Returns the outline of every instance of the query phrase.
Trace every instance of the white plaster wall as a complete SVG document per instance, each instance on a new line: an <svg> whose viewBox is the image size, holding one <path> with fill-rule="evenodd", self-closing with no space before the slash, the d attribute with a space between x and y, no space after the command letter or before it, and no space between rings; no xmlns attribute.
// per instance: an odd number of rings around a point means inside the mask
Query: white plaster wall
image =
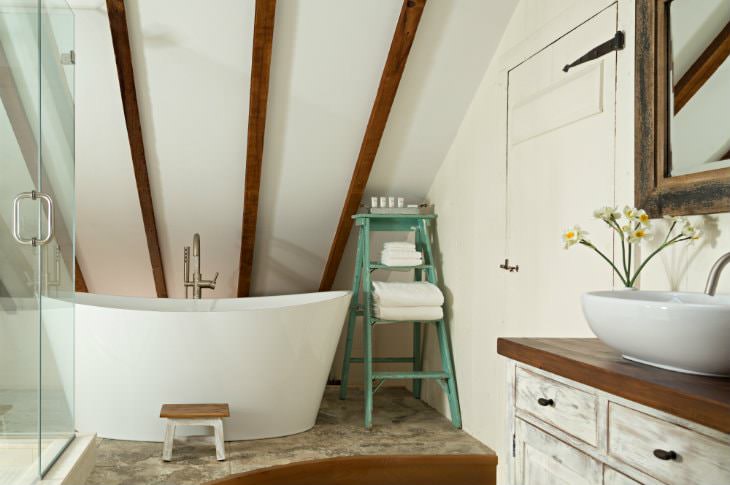
<svg viewBox="0 0 730 485"><path fill-rule="evenodd" d="M675 83L682 77L724 27L730 18L730 0L704 0L700 2L681 0L672 3L670 8L671 14L671 31L673 55L673 70Z"/></svg>
<svg viewBox="0 0 730 485"><path fill-rule="evenodd" d="M376 4L330 0L298 0L278 3L272 56L271 77L253 277L252 295L292 293L317 290L361 143L402 2L398 0L389 0Z"/></svg>
<svg viewBox="0 0 730 485"><path fill-rule="evenodd" d="M413 202L423 200L432 181L450 146L463 117L498 45L518 1L448 0L428 3L424 11L366 190L365 203L371 194L404 196ZM411 350L411 330L409 324L378 327L374 335L375 356L407 355ZM355 260L356 230L352 229L334 285L338 289L351 289ZM372 257L377 258L384 241L405 239L405 234L391 233L375 235L371 241ZM343 333L333 367L333 375L339 378L345 337ZM412 277L410 273L390 274L378 271L373 278L394 280ZM362 366L354 363L350 381L354 386L362 383ZM358 323L354 339L354 348L358 353L361 348L361 330ZM382 369L408 368L405 364L376 365ZM391 385L404 385L402 381L390 381Z"/></svg>
<svg viewBox="0 0 730 485"><path fill-rule="evenodd" d="M169 295L182 296L182 251L197 230L202 236L204 277L220 271L218 289L204 293L209 297L233 297L238 274L254 0L209 2L200 0L143 2L127 1L127 16L150 180ZM317 290L362 139L402 1L363 2L330 0L289 0L277 6L252 294L294 293ZM154 287L134 183L104 0L70 0L77 15L77 132L79 232L78 237L79 259L91 292L121 295L154 296ZM422 199L456 132L457 127L493 53L516 1L440 0L427 5L383 139L367 191L398 193ZM351 275L352 254L344 259L345 275ZM348 288L350 276L338 278Z"/></svg>
<svg viewBox="0 0 730 485"><path fill-rule="evenodd" d="M234 296L237 283L240 245L254 4L253 0L218 0L213 4L203 0L161 0L153 1L126 1L128 24L148 170L169 297L183 298L183 247L192 245L193 234L197 232L201 235L203 277L208 279L220 271L216 289L204 292L211 298Z"/></svg>
<svg viewBox="0 0 730 485"><path fill-rule="evenodd" d="M94 292L124 296L156 296L134 177L112 46L107 13L101 9L75 10L75 46L77 61L75 68L76 107L76 171L77 257L88 287Z"/></svg>
<svg viewBox="0 0 730 485"><path fill-rule="evenodd" d="M497 267L505 254L505 159L507 88L506 83L508 70L610 4L611 0L522 0L513 16L495 57L473 99L449 152L436 176L428 196L439 210L438 240L450 318L451 333L465 430L498 451L502 465L507 462L505 361L496 354L496 339L501 336L541 336L529 331L522 335L514 335L505 323L503 306L505 281L510 275ZM702 244L678 249L651 265L642 280L642 288L661 289L677 288L701 292L711 262L730 247L730 215L703 217L710 233ZM633 58L634 0L619 0L619 28L627 32L627 48L618 55L617 80L616 170L614 180L606 180L607 184L615 184L616 201L633 201ZM440 390L431 382L424 388L427 401L445 413L447 406ZM427 363L437 363L433 335L427 335ZM725 278L720 291L730 292L730 278ZM563 325L556 314L556 331ZM592 208L586 208L586 219L591 217ZM561 228L556 226L555 233L559 235Z"/></svg>
<svg viewBox="0 0 730 485"><path fill-rule="evenodd" d="M672 173L678 175L730 166L730 160L723 156L730 150L730 135L728 115L730 111L730 61L726 59L701 88L671 120Z"/></svg>
<svg viewBox="0 0 730 485"><path fill-rule="evenodd" d="M730 166L730 160L721 161L730 148L727 114L730 110L730 61L726 60L671 120L672 173L676 175ZM682 0L671 4L671 30L673 54L673 81L675 85L730 20L730 0L708 0L701 2L689 2Z"/></svg>
<svg viewBox="0 0 730 485"><path fill-rule="evenodd" d="M424 197L453 140L461 121L487 67L495 52L518 0L440 0L428 2L424 10L408 61L366 189L366 200L372 195L400 195L418 202Z"/></svg>

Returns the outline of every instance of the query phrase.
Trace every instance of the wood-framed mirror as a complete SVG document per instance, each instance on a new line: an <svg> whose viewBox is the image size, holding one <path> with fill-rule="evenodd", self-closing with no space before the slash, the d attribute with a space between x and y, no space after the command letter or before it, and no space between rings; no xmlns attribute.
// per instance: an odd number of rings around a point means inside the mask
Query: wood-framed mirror
<svg viewBox="0 0 730 485"><path fill-rule="evenodd" d="M646 209L650 216L704 214L730 211L730 0L636 0L635 109L635 205Z"/></svg>

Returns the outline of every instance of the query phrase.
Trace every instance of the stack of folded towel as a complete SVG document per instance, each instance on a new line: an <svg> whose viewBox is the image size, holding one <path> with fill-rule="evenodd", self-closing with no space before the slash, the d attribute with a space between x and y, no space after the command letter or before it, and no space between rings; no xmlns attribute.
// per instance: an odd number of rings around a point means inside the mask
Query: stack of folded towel
<svg viewBox="0 0 730 485"><path fill-rule="evenodd" d="M388 266L417 266L423 264L423 257L421 253L417 251L414 243L406 242L386 242L381 253L381 264Z"/></svg>
<svg viewBox="0 0 730 485"><path fill-rule="evenodd" d="M375 281L373 285L374 311L377 318L400 321L438 320L443 318L443 309L444 297L438 287L428 282L385 282Z"/></svg>

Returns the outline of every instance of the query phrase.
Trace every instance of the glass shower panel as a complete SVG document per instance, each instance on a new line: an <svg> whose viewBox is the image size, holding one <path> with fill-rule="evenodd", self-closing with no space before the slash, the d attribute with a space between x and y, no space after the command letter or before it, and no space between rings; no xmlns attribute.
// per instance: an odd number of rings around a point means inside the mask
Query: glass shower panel
<svg viewBox="0 0 730 485"><path fill-rule="evenodd" d="M41 99L40 190L51 196L54 203L55 227L53 239L42 248L40 260L41 287L40 302L41 307L40 318L40 438L42 451L40 458L41 473L45 473L74 436L74 388L74 218L75 211L74 174L74 20L72 12L63 0L42 0L40 6L39 30L41 75L40 79Z"/></svg>
<svg viewBox="0 0 730 485"><path fill-rule="evenodd" d="M19 217L14 225L13 202L18 193L38 190L40 118L40 67L38 51L38 7L36 1L23 2L0 0L0 164L1 169L0 182L0 483L25 484L37 477L40 469L39 422L40 320L40 247L20 244L13 238L13 225L24 239L37 235L40 221L38 201L25 200L21 203Z"/></svg>

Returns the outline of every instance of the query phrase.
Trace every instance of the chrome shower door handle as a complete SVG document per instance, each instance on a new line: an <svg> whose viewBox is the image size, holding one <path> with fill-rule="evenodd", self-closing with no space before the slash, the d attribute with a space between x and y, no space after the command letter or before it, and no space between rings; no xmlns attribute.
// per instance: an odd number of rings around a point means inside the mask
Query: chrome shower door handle
<svg viewBox="0 0 730 485"><path fill-rule="evenodd" d="M21 244L35 246L45 245L53 239L55 226L54 207L52 198L47 194L41 192L32 191L19 193L13 200L13 211L12 234L14 239ZM47 221L46 222L46 233L45 237L39 238L33 237L29 239L23 238L20 227L20 209L21 201L25 199L37 200L39 199L46 204Z"/></svg>
<svg viewBox="0 0 730 485"><path fill-rule="evenodd" d="M46 203L47 223L47 228L45 237L36 241L35 245L44 245L49 243L53 239L55 230L55 217L54 212L55 210L53 200L48 194L40 192L35 192L35 197Z"/></svg>
<svg viewBox="0 0 730 485"><path fill-rule="evenodd" d="M22 192L13 199L12 236L17 242L23 245L33 245L36 238L24 239L21 234L20 227L20 204L23 199L34 198L33 192Z"/></svg>

